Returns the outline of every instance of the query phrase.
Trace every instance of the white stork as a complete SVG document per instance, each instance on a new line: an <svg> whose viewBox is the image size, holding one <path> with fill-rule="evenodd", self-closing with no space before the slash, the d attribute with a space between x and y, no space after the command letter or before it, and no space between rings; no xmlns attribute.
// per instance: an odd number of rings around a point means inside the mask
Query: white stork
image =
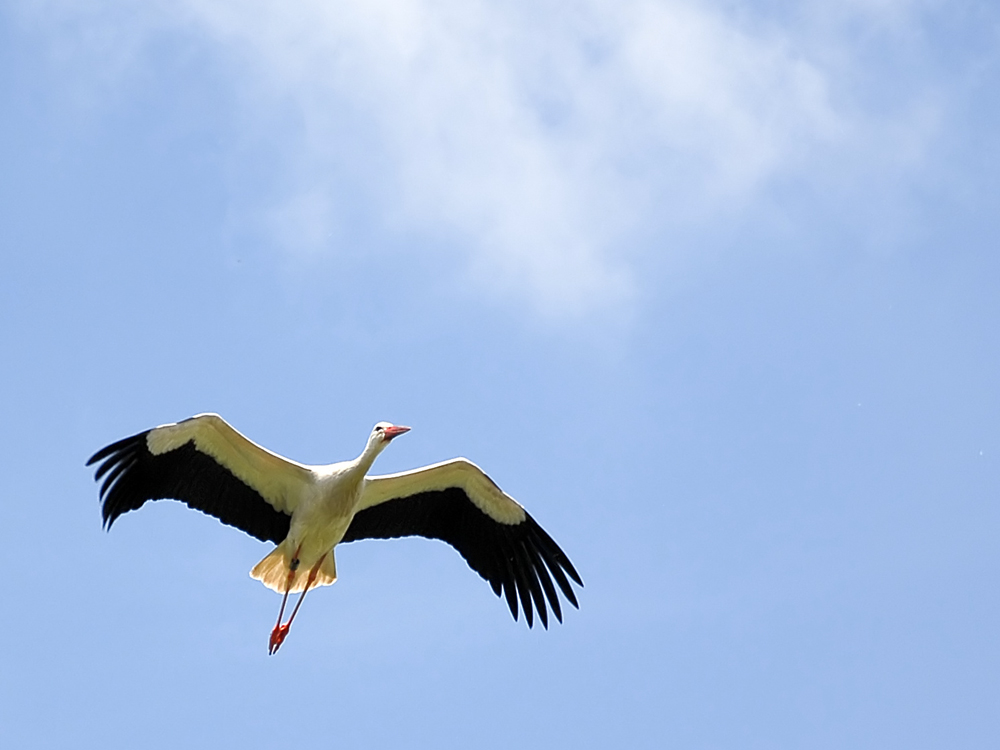
<svg viewBox="0 0 1000 750"><path fill-rule="evenodd" d="M333 547L342 542L418 535L443 540L457 549L472 569L489 582L497 596L504 595L514 619L518 620L518 599L529 627L533 625L533 606L545 628L548 624L546 602L560 623L563 618L554 582L574 608L579 606L567 576L582 587L582 580L563 551L517 502L498 487L479 467L462 457L405 472L380 476L366 475L374 461L391 440L411 429L386 422L376 424L361 455L353 460L322 466L305 465L282 457L250 441L216 414L202 414L177 423L163 425L113 443L94 454L86 465L101 462L94 479L105 478L100 490L104 523L108 529L121 514L139 508L148 500L174 498L262 541L272 541L278 546L252 569L250 575L283 596L277 623L270 635L269 654L277 652L310 587L333 584L337 577ZM302 593L287 623L281 623L289 593Z"/></svg>

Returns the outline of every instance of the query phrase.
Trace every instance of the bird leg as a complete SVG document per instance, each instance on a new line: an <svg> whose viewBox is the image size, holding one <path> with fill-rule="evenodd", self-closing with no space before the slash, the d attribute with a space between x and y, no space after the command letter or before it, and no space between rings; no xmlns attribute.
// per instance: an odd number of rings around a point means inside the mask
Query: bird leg
<svg viewBox="0 0 1000 750"><path fill-rule="evenodd" d="M324 554L315 564L310 571L304 589L297 602L288 621L284 625L280 624L280 618L283 613L284 607L284 600L282 606L282 610L279 616L279 620L271 635L269 650L269 654L272 655L277 652L284 640L296 615L299 610L308 591L314 583L326 555ZM298 563L297 558L292 562ZM286 598L288 593L286 589Z"/></svg>
<svg viewBox="0 0 1000 750"><path fill-rule="evenodd" d="M289 570L286 581L286 585L276 624L271 633L269 645L269 654L275 653L286 635L288 629L287 625L282 627L281 622L291 587L296 573L300 564L299 555L301 548L300 544L289 564Z"/></svg>
<svg viewBox="0 0 1000 750"><path fill-rule="evenodd" d="M324 554L317 562L310 571L305 587L286 625L286 628L290 626L300 608L306 594L313 584L318 574L319 569L324 561L326 555Z"/></svg>

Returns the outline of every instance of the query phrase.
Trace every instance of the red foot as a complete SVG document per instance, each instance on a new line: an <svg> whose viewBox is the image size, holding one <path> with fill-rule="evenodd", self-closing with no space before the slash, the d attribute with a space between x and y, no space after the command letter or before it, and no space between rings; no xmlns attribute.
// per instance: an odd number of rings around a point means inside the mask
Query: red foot
<svg viewBox="0 0 1000 750"><path fill-rule="evenodd" d="M272 631L270 636L269 647L269 655L273 655L277 652L284 640L289 630L290 622L283 625L276 625Z"/></svg>

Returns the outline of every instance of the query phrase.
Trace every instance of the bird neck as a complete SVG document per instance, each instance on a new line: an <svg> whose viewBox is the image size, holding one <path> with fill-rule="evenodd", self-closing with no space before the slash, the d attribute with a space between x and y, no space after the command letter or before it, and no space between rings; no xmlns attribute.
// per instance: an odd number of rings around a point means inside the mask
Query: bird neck
<svg viewBox="0 0 1000 750"><path fill-rule="evenodd" d="M370 442L362 453L355 461L357 469L363 475L367 474L377 457L385 446L374 442Z"/></svg>

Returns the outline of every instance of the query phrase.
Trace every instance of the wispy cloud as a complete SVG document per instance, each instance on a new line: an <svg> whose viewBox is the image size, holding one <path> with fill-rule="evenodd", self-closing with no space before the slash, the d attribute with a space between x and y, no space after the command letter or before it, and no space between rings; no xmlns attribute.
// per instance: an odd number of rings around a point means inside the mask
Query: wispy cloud
<svg viewBox="0 0 1000 750"><path fill-rule="evenodd" d="M286 195L271 206L269 225L282 245L323 251L341 212L341 197L352 190L381 207L376 211L401 230L447 239L465 252L465 271L485 286L528 297L539 309L569 315L629 298L633 285L627 239L646 224L668 225L692 211L711 215L714 206L747 198L773 178L807 171L815 152L847 147L864 114L848 100L830 95L838 69L830 60L811 59L806 41L775 23L754 22L709 4L676 0L592 0L580 3L504 3L493 0L308 0L292 6L275 0L186 0L153 10L157 23L198 37L232 64L246 103L248 124L262 111L294 106L302 122L298 138L285 152L294 178ZM897 14L899 4L885 1L863 11ZM142 6L119 2L120 24L130 24L128 9Z"/></svg>

